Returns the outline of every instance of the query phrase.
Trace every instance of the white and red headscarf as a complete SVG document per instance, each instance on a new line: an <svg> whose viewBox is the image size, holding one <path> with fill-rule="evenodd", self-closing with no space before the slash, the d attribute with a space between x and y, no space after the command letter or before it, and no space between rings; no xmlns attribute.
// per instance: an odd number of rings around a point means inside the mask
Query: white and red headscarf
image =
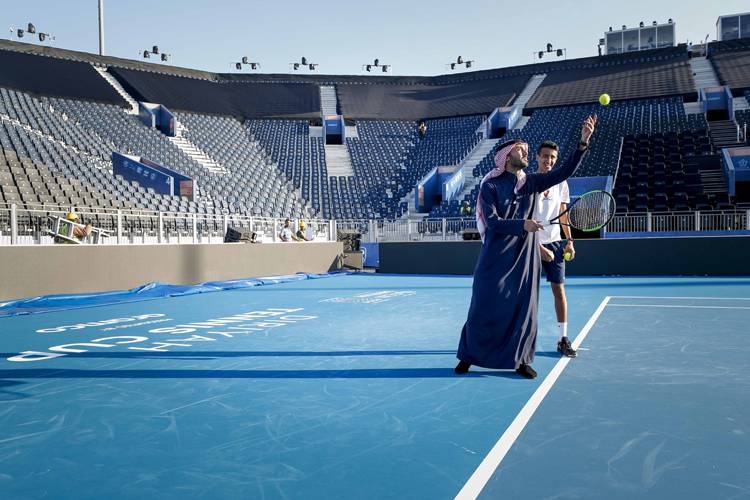
<svg viewBox="0 0 750 500"><path fill-rule="evenodd" d="M495 167L483 177L480 183L480 190L477 199L477 203L475 212L476 216L477 228L483 242L486 229L486 217L481 207L481 186L488 180L502 175L505 171L505 167L509 154L517 144L527 144L520 138L504 142L498 149L494 159ZM517 173L517 179L514 191L517 193L525 183L525 174L522 170Z"/></svg>

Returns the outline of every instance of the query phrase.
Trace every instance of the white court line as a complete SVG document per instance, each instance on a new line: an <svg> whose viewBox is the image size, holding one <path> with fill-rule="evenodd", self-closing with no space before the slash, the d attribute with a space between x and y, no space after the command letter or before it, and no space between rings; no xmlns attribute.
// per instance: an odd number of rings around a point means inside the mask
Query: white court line
<svg viewBox="0 0 750 500"><path fill-rule="evenodd" d="M746 297L700 297L678 296L611 296L612 299L618 298L635 299L680 299L703 300L745 300L750 301L750 298Z"/></svg>
<svg viewBox="0 0 750 500"><path fill-rule="evenodd" d="M456 500L475 499L479 495L500 464L503 459L527 424L562 372L572 358L562 357L553 368L505 431L456 496ZM583 341L609 302L610 296L605 298L571 344L576 350Z"/></svg>
<svg viewBox="0 0 750 500"><path fill-rule="evenodd" d="M619 304L613 303L608 305L611 307L636 307L643 308L641 307L664 308L680 308L703 309L739 309L750 310L750 306L708 306L686 305L669 305L647 304Z"/></svg>

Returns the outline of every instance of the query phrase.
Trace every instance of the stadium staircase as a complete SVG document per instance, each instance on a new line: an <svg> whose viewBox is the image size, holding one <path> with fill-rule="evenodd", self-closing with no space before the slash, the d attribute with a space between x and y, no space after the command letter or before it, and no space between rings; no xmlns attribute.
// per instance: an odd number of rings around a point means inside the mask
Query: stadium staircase
<svg viewBox="0 0 750 500"><path fill-rule="evenodd" d="M320 86L320 92L321 112L324 116L327 115L338 115L337 109L338 105L337 98L334 86Z"/></svg>
<svg viewBox="0 0 750 500"><path fill-rule="evenodd" d="M346 145L325 145L325 159L328 175L337 177L344 176L349 177L354 175L350 154ZM321 112L323 116L330 115L338 115L337 109L338 105L335 88L334 86L320 86L320 90ZM357 137L356 128L350 126L345 129L346 137Z"/></svg>
<svg viewBox="0 0 750 500"><path fill-rule="evenodd" d="M215 161L207 154L187 138L183 136L182 131L188 129L183 125L175 118L175 137L166 136L170 141L188 156L194 160L209 172L217 174L227 174L228 170Z"/></svg>
<svg viewBox="0 0 750 500"><path fill-rule="evenodd" d="M718 120L709 122L709 134L714 147L714 151L718 152L722 148L743 146L745 144L737 140L737 123L733 120Z"/></svg>
<svg viewBox="0 0 750 500"><path fill-rule="evenodd" d="M719 86L721 85L716 74L713 66L708 59L701 57L691 58L689 61L692 71L695 84L696 91L706 87Z"/></svg>
<svg viewBox="0 0 750 500"><path fill-rule="evenodd" d="M137 101L131 96L127 92L117 80L114 76L107 72L106 68L98 65L93 65L94 69L117 91L130 106L130 109L126 112L129 114L138 115L139 111L139 107Z"/></svg>
<svg viewBox="0 0 750 500"><path fill-rule="evenodd" d="M504 139L487 139L479 142L476 146L459 164L459 168L463 171L465 181L464 188L452 199L463 200L465 195L470 194L474 187L482 178L473 176L473 172L477 165ZM402 215L401 220L408 220L420 219L429 216L429 213L421 213L416 211L415 203L415 189L413 189L400 201L407 203L409 208L408 212Z"/></svg>
<svg viewBox="0 0 750 500"><path fill-rule="evenodd" d="M473 173L478 164L504 139L492 139L482 140L466 158L461 162L460 167L462 168L465 180L464 188L454 199L463 200L465 196L471 193L475 185L481 181L481 177L475 177Z"/></svg>
<svg viewBox="0 0 750 500"><path fill-rule="evenodd" d="M713 194L718 199L728 200L727 196L728 190L727 183L721 165L720 155L707 155L705 156L699 156L689 157L684 160L686 170L697 170L700 176L703 192L707 194Z"/></svg>
<svg viewBox="0 0 750 500"><path fill-rule="evenodd" d="M350 154L346 145L341 145L327 144L324 146L325 154L325 161L327 168L327 172L329 176L334 176L338 177L343 176L349 177L354 175Z"/></svg>
<svg viewBox="0 0 750 500"><path fill-rule="evenodd" d="M228 171L211 158L197 146L186 138L182 136L182 130L187 129L175 119L175 137L167 137L170 141L187 155L194 160L209 172L219 174L226 174ZM120 83L103 67L94 65L94 69L116 90L131 107L126 113L137 116L139 110L137 101L127 93Z"/></svg>
<svg viewBox="0 0 750 500"><path fill-rule="evenodd" d="M514 105L516 105L523 109L544 80L548 74L536 74L531 77L527 83L524 89L514 102ZM518 126L517 126L514 128L523 128Z"/></svg>
<svg viewBox="0 0 750 500"><path fill-rule="evenodd" d="M400 220L422 220L431 214L428 212L418 212L415 204L415 200L416 186L400 200L401 204L406 203L408 210L399 217Z"/></svg>
<svg viewBox="0 0 750 500"><path fill-rule="evenodd" d="M518 96L512 106L517 106L522 110L526 105L547 76L546 74L535 74L528 81L522 92ZM526 116L520 116L518 120L513 127L515 129L523 129L527 122L529 121L530 117ZM476 131L477 135L481 133L485 130L485 123L483 123Z"/></svg>

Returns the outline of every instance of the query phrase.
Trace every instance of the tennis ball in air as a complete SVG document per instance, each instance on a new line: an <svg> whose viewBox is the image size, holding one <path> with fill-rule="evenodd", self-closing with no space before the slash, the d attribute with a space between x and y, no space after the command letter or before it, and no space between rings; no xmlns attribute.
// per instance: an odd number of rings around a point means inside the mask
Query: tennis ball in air
<svg viewBox="0 0 750 500"><path fill-rule="evenodd" d="M608 105L610 102L610 98L609 94L605 93L599 96L599 103L604 106Z"/></svg>
<svg viewBox="0 0 750 500"><path fill-rule="evenodd" d="M572 258L572 253L570 252L564 252L563 257L565 261L570 261Z"/></svg>

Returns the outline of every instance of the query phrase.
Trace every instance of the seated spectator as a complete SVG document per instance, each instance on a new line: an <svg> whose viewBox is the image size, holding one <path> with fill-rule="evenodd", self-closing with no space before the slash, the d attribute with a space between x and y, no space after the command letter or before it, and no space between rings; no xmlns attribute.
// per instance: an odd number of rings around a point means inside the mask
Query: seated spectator
<svg viewBox="0 0 750 500"><path fill-rule="evenodd" d="M427 126L425 122L421 120L418 126L418 131L420 138L424 138L427 132Z"/></svg>
<svg viewBox="0 0 750 500"><path fill-rule="evenodd" d="M296 238L292 231L290 227L291 222L289 218L284 220L284 225L279 234L279 239L283 242L291 242L296 240Z"/></svg>
<svg viewBox="0 0 750 500"><path fill-rule="evenodd" d="M305 222L300 219L298 231L295 233L294 238L297 241L310 241L314 238L312 236L308 237L307 235Z"/></svg>
<svg viewBox="0 0 750 500"><path fill-rule="evenodd" d="M60 224L60 231L58 234L65 237L55 237L55 243L59 243L64 244L71 243L68 238L72 238L77 240L82 241L91 234L93 227L91 224L82 225L80 217L77 213L71 211L66 215L66 219L72 223L72 232L68 232L68 224Z"/></svg>
<svg viewBox="0 0 750 500"><path fill-rule="evenodd" d="M469 216L473 215L473 210L471 206L467 200L464 200L461 205L460 210L459 212L462 217Z"/></svg>

